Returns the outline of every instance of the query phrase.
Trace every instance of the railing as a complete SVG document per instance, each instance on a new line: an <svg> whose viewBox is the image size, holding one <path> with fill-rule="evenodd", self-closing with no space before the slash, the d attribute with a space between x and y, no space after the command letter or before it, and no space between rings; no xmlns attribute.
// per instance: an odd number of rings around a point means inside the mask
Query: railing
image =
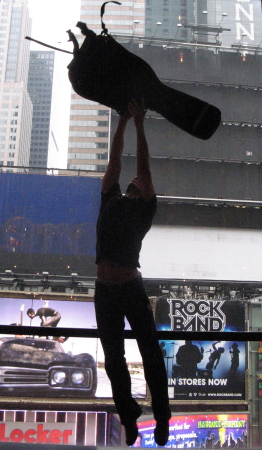
<svg viewBox="0 0 262 450"><path fill-rule="evenodd" d="M99 333L97 329L93 329L77 328L78 329L61 327L57 328L49 328L33 326L16 326L0 325L0 333L3 334L28 335L55 336L90 338L99 338ZM219 340L221 339L221 332L207 331L209 332L180 331L157 331L158 340L167 340L176 338L178 340L200 340L204 341ZM227 332L223 331L223 341L244 341L249 342L262 340L262 332L252 331L244 331L238 332L233 331ZM130 330L124 330L124 339L135 339L134 333Z"/></svg>

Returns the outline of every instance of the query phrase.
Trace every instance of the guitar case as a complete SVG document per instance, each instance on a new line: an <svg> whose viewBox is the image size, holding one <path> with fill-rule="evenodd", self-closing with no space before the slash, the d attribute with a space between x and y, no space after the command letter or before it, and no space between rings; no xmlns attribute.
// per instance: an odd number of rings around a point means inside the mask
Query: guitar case
<svg viewBox="0 0 262 450"><path fill-rule="evenodd" d="M150 65L141 58L127 50L110 35L102 20L106 4L111 2L104 2L101 8L101 15L102 33L98 35L87 27L85 23L79 21L77 24L85 38L80 48L74 34L68 29L69 39L74 44L73 59L68 66L68 73L69 79L75 92L82 97L99 103L114 109L120 114L126 111L128 102L133 98L139 100L144 97L145 108L157 112L170 122L186 132L198 138L206 140L210 138L219 126L221 119L221 113L218 108L193 96L167 86L160 81ZM121 3L113 1L113 3Z"/></svg>

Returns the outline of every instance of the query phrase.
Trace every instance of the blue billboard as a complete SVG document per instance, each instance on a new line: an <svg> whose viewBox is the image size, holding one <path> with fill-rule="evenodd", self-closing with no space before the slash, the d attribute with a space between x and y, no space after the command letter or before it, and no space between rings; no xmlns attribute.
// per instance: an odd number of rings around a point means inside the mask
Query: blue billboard
<svg viewBox="0 0 262 450"><path fill-rule="evenodd" d="M83 275L93 275L95 269L94 265L95 255L95 228L100 202L101 178L83 177L51 176L28 174L1 173L0 181L0 270L15 269L25 273L47 271L51 273L66 274L71 270Z"/></svg>

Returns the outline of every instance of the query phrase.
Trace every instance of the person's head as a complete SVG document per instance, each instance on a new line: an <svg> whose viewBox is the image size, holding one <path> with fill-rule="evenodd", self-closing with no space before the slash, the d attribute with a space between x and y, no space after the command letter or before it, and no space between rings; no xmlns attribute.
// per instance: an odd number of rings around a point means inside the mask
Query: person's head
<svg viewBox="0 0 262 450"><path fill-rule="evenodd" d="M34 309L30 308L27 310L27 314L31 319L35 317L35 313Z"/></svg>
<svg viewBox="0 0 262 450"><path fill-rule="evenodd" d="M128 184L125 195L130 198L137 198L141 197L141 193L139 188L139 184L138 177L136 177Z"/></svg>

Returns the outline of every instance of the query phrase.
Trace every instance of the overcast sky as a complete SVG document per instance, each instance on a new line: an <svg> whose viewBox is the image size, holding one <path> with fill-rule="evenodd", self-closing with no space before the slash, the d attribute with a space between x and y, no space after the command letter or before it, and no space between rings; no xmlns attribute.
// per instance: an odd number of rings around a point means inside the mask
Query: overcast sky
<svg viewBox="0 0 262 450"><path fill-rule="evenodd" d="M31 37L54 46L59 46L58 42L61 42L60 46L72 52L72 43L67 43L68 37L66 30L71 29L76 32L75 24L80 20L80 0L28 0L30 12L30 16L32 19L32 28ZM40 49L39 46L34 49Z"/></svg>
<svg viewBox="0 0 262 450"><path fill-rule="evenodd" d="M68 41L68 35L66 31L70 29L75 33L79 33L79 29L75 25L80 19L80 8L81 0L28 0L30 15L32 22L32 28L30 37L46 44L72 52L73 50L73 43ZM60 146L63 150L59 154L59 160L57 164L58 168L66 168L67 164L67 150L69 123L70 101L71 84L68 79L68 73L67 66L72 59L73 55L67 54L56 50L55 55L55 60L59 67L60 87L60 103L61 123L63 123L63 137L58 132L61 139L63 138L63 142L60 141ZM30 41L30 50L36 50L41 51L48 50L48 48Z"/></svg>

